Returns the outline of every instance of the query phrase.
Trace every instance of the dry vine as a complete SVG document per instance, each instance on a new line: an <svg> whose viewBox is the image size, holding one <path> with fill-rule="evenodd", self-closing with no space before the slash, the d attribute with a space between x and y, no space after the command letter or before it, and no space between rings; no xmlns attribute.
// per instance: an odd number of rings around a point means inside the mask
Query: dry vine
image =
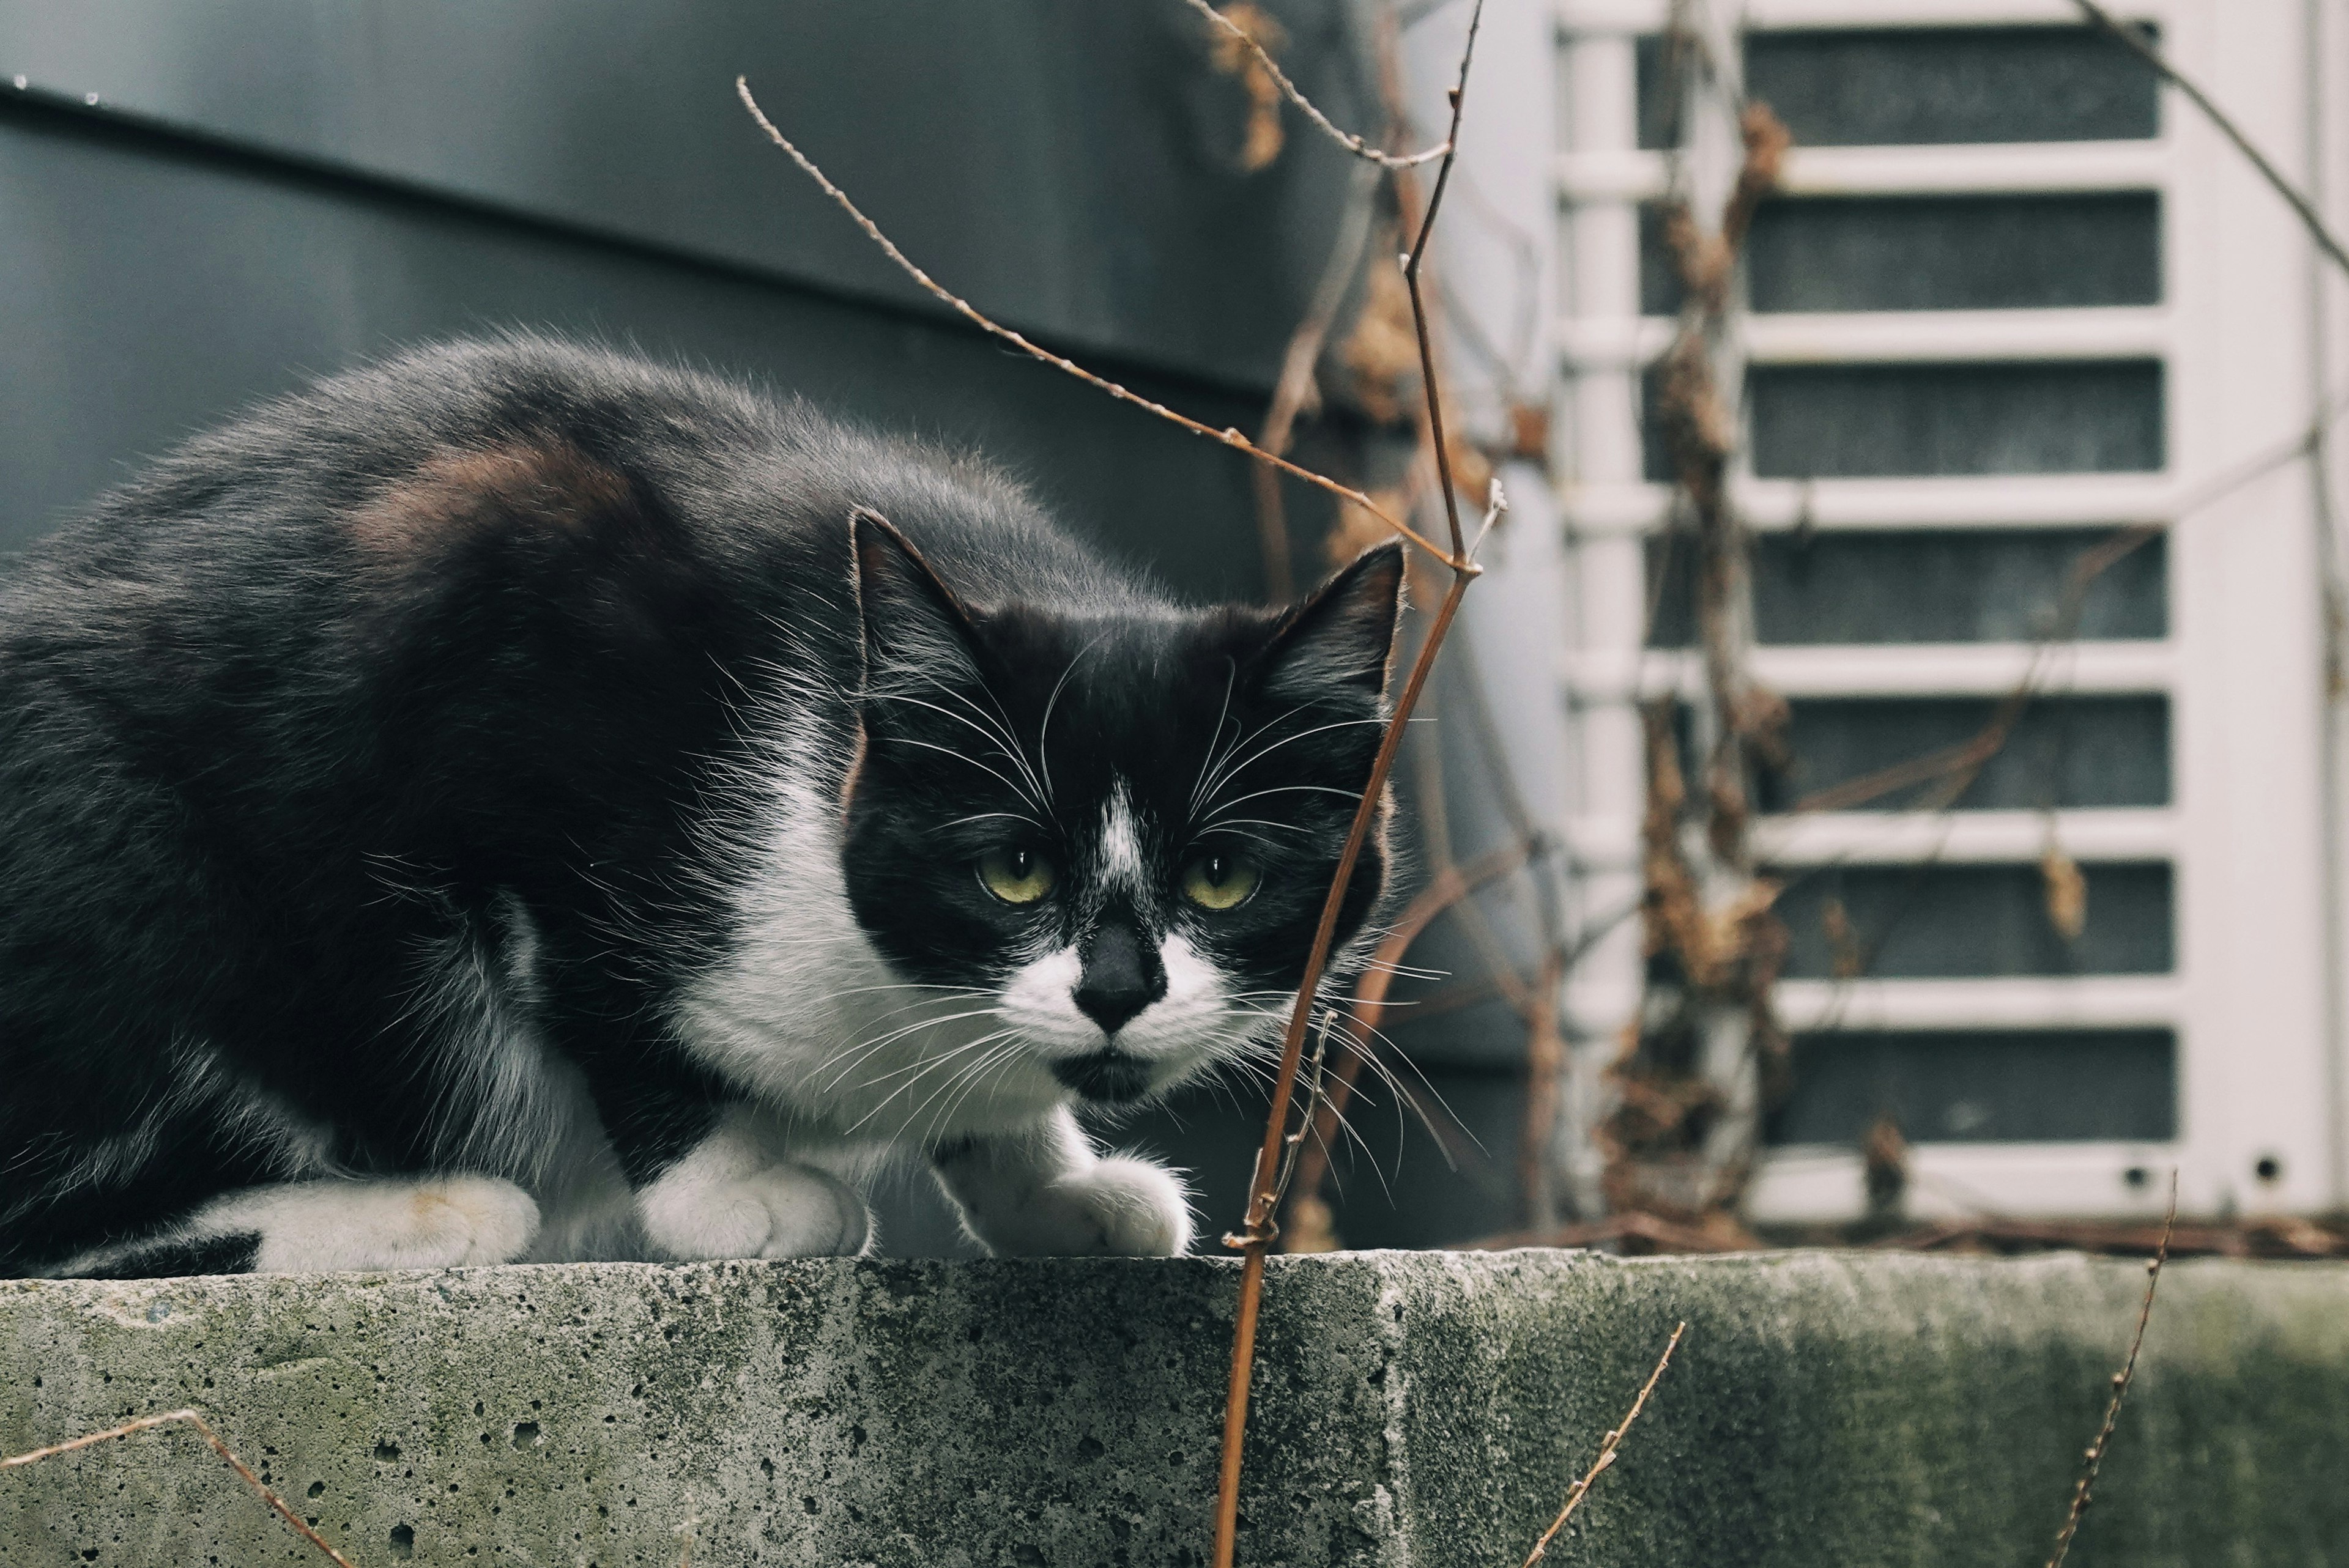
<svg viewBox="0 0 2349 1568"><path fill-rule="evenodd" d="M1774 883L1757 875L1749 837L1755 769L1784 760L1787 706L1746 672L1750 631L1743 604L1747 546L1744 525L1727 491L1736 419L1723 388L1737 373L1719 363L1731 344L1732 288L1739 253L1761 200L1775 187L1791 137L1765 103L1733 99L1744 155L1712 232L1700 226L1677 158L1662 229L1683 292L1679 327L1659 363L1658 415L1687 532L1694 541L1694 616L1707 702L1698 713L1701 779L1682 777L1675 699L1661 698L1643 709L1648 789L1640 837L1644 991L1608 1075L1619 1103L1597 1130L1607 1162L1601 1188L1611 1211L1646 1211L1744 1240L1733 1213L1754 1161L1762 1099L1783 1078L1787 1047L1771 996L1786 946ZM1667 54L1685 72L1719 76L1683 5L1673 7ZM1686 830L1692 816L1703 824L1700 850Z"/></svg>
<svg viewBox="0 0 2349 1568"><path fill-rule="evenodd" d="M18 1455L0 1459L0 1470L26 1466L58 1455L176 1423L191 1425L202 1440L232 1468L238 1477L307 1542L341 1568L355 1568L351 1562L329 1543L301 1518L240 1459L194 1408L184 1408L143 1418Z"/></svg>
<svg viewBox="0 0 2349 1568"><path fill-rule="evenodd" d="M1021 334L998 323L937 283L903 253L868 216L770 120L756 101L745 77L737 77L737 95L763 132L805 172L905 274L925 290L986 333L1123 402L1136 406L1192 433L1218 441L1372 513L1395 532L1417 544L1456 571L1469 567L1469 562L1383 511L1367 495L1262 449L1234 426L1217 429L1142 396L1032 342Z"/></svg>
<svg viewBox="0 0 2349 1568"><path fill-rule="evenodd" d="M2112 1378L2112 1391L2099 1430L2085 1452L2085 1468L2074 1491L2064 1523L2059 1533L2047 1568L2061 1568L2091 1500L2092 1490L2114 1430L2117 1416L2127 1394L2149 1321L2161 1270L2166 1260L2177 1214L2178 1174L2173 1169L2164 1235L2154 1258L2147 1265L2147 1280L2136 1328L2123 1367Z"/></svg>
<svg viewBox="0 0 2349 1568"><path fill-rule="evenodd" d="M1684 1321L1677 1325L1657 1363L1623 1419L1605 1435L1599 1452L1591 1466L1572 1486L1558 1514L1532 1547L1521 1568L1531 1568L1545 1556L1555 1537L1561 1532L1599 1476L1613 1463L1620 1444L1663 1375L1688 1326Z"/></svg>
<svg viewBox="0 0 2349 1568"><path fill-rule="evenodd" d="M1449 995L1414 999L1412 1017L1429 1017L1466 997L1503 1000L1525 1026L1527 1059L1525 1127L1518 1174L1524 1221L1538 1230L1554 1222L1556 1185L1545 1153L1556 1119L1567 1057L1557 1006L1563 978L1589 942L1568 938L1559 892L1561 848L1537 826L1517 786L1468 648L1454 646L1462 707L1446 717L1446 728L1464 727L1482 761L1488 798L1508 829L1508 841L1475 862L1480 869L1462 880L1450 824L1444 750L1424 733L1413 747L1420 851L1432 875L1420 895L1383 937L1350 1000L1349 1027L1340 1034L1283 1223L1282 1250L1322 1253L1340 1245L1324 1188L1347 1106L1365 1066L1376 1071L1454 1159L1440 1099L1434 1108L1378 1061L1388 990L1409 947L1438 918L1450 918L1478 953L1484 974ZM1377 273L1343 358L1360 380L1362 410L1385 424L1403 418L1401 393L1423 373L1417 314L1400 274ZM1476 895L1521 871L1534 894L1538 951L1528 977L1486 918ZM1454 328L1508 383L1506 453L1538 461L1546 446L1547 420L1521 406L1506 356L1459 316ZM1310 311L1295 335L1266 428L1286 439L1302 401L1325 327ZM1392 140L1409 139L1392 15L1381 16L1377 56ZM1436 480L1435 428L1414 397L1416 451L1397 499L1406 506ZM1288 546L1274 475L1258 469L1258 508L1268 561ZM1461 486L1472 494L1490 482L1490 456L1454 434L1446 448ZM1413 172L1397 170L1392 191L1405 230L1418 219L1421 193ZM1331 553L1360 547L1364 531L1341 514ZM1461 198L1476 203L1475 188L1464 169L1454 172ZM1347 242L1341 239L1323 286L1331 286ZM1455 303L1439 275L1435 296ZM1483 1149L1471 1147L1461 1157L1483 1158Z"/></svg>
<svg viewBox="0 0 2349 1568"><path fill-rule="evenodd" d="M1192 432L1217 440L1363 509L1448 567L1453 576L1395 699L1326 898L1283 1042L1263 1144L1257 1155L1243 1230L1224 1239L1244 1256L1221 1459L1214 1563L1229 1568L1235 1551L1241 1453L1266 1255L1278 1232L1274 1213L1300 1141L1288 1129L1289 1112L1345 893L1379 808L1402 737L1468 585L1478 573L1474 549L1506 508L1499 485L1490 488L1485 519L1474 542L1464 531L1435 377L1420 274L1455 155L1467 77L1483 6L1478 0L1450 95L1450 133L1431 156L1440 160L1436 180L1413 244L1401 261L1414 315L1427 418L1446 521L1448 548L1438 545L1357 491L1263 449L1235 428L1219 431L1143 397L1004 327L938 284L909 259L761 109L744 77L737 77L737 94L759 127L910 279L978 327L1038 360ZM1313 121L1354 154L1397 171L1424 159L1397 160L1340 130L1315 109ZM1294 100L1302 98L1253 40L1240 34Z"/></svg>
<svg viewBox="0 0 2349 1568"><path fill-rule="evenodd" d="M2073 0L2084 15L2139 57L2158 77L2178 88L2292 209L2315 245L2336 266L2349 273L2349 250L2331 232L2311 199L2291 183L2240 128L2196 82L2177 69L2137 29L2127 26L2095 0Z"/></svg>
<svg viewBox="0 0 2349 1568"><path fill-rule="evenodd" d="M1444 142L1417 153L1394 155L1371 146L1362 137L1340 129L1295 86L1252 32L1203 0L1184 0L1192 8L1239 46L1248 51L1282 93L1323 132L1351 153L1390 171L1399 171L1440 160L1450 161L1457 124Z"/></svg>
<svg viewBox="0 0 2349 1568"><path fill-rule="evenodd" d="M1454 84L1449 93L1451 120L1435 181L1413 245L1402 263L1413 304L1422 368L1423 394L1451 549L1438 553L1454 576L1407 674L1373 763L1320 915L1284 1038L1262 1142L1252 1175L1248 1207L1242 1231L1224 1238L1244 1259L1226 1399L1212 1563L1215 1568L1231 1568L1236 1551L1242 1449L1266 1257L1279 1231L1274 1217L1281 1197L1282 1153L1306 1034L1332 947L1339 913L1358 858L1378 810L1402 737L1475 572L1474 547L1464 536L1421 286L1422 269L1453 167L1482 6L1479 0L1470 20ZM1492 487L1478 542L1498 518L1506 503L1497 484Z"/></svg>

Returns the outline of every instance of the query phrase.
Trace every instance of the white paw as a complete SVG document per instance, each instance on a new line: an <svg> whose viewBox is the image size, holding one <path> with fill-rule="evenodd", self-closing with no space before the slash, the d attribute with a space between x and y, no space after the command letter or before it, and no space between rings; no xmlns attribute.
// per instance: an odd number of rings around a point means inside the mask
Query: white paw
<svg viewBox="0 0 2349 1568"><path fill-rule="evenodd" d="M640 1193L638 1204L647 1236L661 1253L678 1260L855 1255L864 1252L871 1233L870 1214L860 1196L850 1186L826 1172L807 1166L783 1163L748 1174L709 1181L663 1180Z"/></svg>
<svg viewBox="0 0 2349 1568"><path fill-rule="evenodd" d="M513 1183L490 1177L454 1176L420 1181L316 1181L261 1189L227 1198L197 1216L195 1225L210 1233L259 1233L255 1273L292 1273L393 1269L424 1269L510 1262L526 1253L536 1235L541 1219L534 1200Z"/></svg>
<svg viewBox="0 0 2349 1568"><path fill-rule="evenodd" d="M971 1216L980 1239L1000 1254L1051 1256L1173 1256L1185 1253L1195 1233L1185 1189L1175 1174L1146 1160L1114 1155L1093 1162L1085 1171L1035 1187L1008 1211Z"/></svg>

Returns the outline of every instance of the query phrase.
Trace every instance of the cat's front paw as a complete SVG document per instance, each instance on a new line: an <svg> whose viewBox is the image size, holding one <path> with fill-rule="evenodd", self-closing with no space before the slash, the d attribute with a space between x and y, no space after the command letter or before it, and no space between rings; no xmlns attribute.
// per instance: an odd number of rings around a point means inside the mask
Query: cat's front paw
<svg viewBox="0 0 2349 1568"><path fill-rule="evenodd" d="M1173 1256L1186 1253L1194 1233L1186 1190L1175 1174L1149 1161L1122 1155L1099 1159L1083 1171L1034 1187L1006 1212L973 1217L981 1240L998 1253L1050 1256Z"/></svg>
<svg viewBox="0 0 2349 1568"><path fill-rule="evenodd" d="M871 1237L870 1213L858 1193L836 1177L811 1167L787 1163L707 1182L689 1181L659 1183L641 1195L638 1207L648 1240L663 1255L682 1261L730 1258L777 1258L860 1254Z"/></svg>

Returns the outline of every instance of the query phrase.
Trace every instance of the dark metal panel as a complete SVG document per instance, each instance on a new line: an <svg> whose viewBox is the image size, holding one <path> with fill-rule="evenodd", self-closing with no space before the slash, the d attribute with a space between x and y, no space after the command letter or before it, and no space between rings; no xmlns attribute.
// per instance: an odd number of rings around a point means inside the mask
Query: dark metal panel
<svg viewBox="0 0 2349 1568"><path fill-rule="evenodd" d="M100 7L0 0L0 74L298 157L325 160L862 294L934 308L747 121L731 88L747 73L770 112L920 263L986 309L1068 342L1221 380L1268 384L1325 253L1343 197L1343 156L1289 115L1288 148L1267 170L1244 174L1234 162L1247 108L1241 88L1212 68L1204 25L1177 0L705 0L648 6L631 0L361 0L325 6L301 0L118 0ZM1277 0L1292 71L1340 122L1378 119L1350 0Z"/></svg>
<svg viewBox="0 0 2349 1568"><path fill-rule="evenodd" d="M0 115L0 549L20 546L150 455L255 399L405 342L516 325L587 334L762 377L840 413L978 447L1019 471L1077 527L1194 594L1253 593L1258 562L1245 461L1220 445L1182 433L962 329L554 233L69 118ZM1257 404L1123 367L1137 386L1217 424L1255 422Z"/></svg>
<svg viewBox="0 0 2349 1568"><path fill-rule="evenodd" d="M2171 804L2169 701L2163 696L2041 696L2021 710L2002 746L1986 758L1955 805L1968 810L2159 807ZM1978 738L1999 712L2000 698L1932 697L1795 698L1787 734L1792 767L1763 776L1758 793L1764 810L1787 810L1802 797L1935 756L1951 758ZM1853 806L1858 810L1909 810L1930 804L1962 769L1950 771Z"/></svg>
<svg viewBox="0 0 2349 1568"><path fill-rule="evenodd" d="M2158 536L2140 544L2086 582L2073 626L2063 624L2075 574L2091 554L2111 546L2112 528L1975 530L1788 531L1758 534L1750 542L1749 569L1756 639L1764 645L1862 645L2038 640L2065 630L2079 640L2157 639L2168 634L2167 541ZM1693 542L1683 534L1666 534L1647 543L1648 583L1657 612L1650 640L1655 647L1689 647L1694 641Z"/></svg>
<svg viewBox="0 0 2349 1568"><path fill-rule="evenodd" d="M2158 360L2072 363L1764 366L1749 372L1748 390L1754 470L1764 479L2079 472L2151 471L2164 467L2164 366Z"/></svg>
<svg viewBox="0 0 2349 1568"><path fill-rule="evenodd" d="M2168 1030L2057 1030L1824 1034L1798 1037L1793 1051L1794 1093L1770 1115L1764 1136L1770 1144L1858 1144L1879 1118L1889 1117L1910 1142L2126 1140L2163 1141L2177 1136L2177 1041Z"/></svg>
<svg viewBox="0 0 2349 1568"><path fill-rule="evenodd" d="M2159 304L2162 291L2158 195L2151 191L2084 193L1801 198L1767 201L1757 211L1745 253L1750 307L1761 313L2049 308ZM1640 211L1640 286L1643 315L1672 315L1681 307L1677 268L1663 238L1661 206L1649 203Z"/></svg>
<svg viewBox="0 0 2349 1568"><path fill-rule="evenodd" d="M1803 146L1997 143L2152 138L2158 132L2158 82L2144 64L2098 28L2069 26L1764 29L1744 40L1744 91L1772 107ZM1655 150L1676 140L1679 106L1664 70L1664 39L1652 34L1637 41L1640 146Z"/></svg>
<svg viewBox="0 0 2349 1568"><path fill-rule="evenodd" d="M2168 863L2090 864L2081 867L2086 890L2085 923L2076 935L2067 937L2049 920L2046 876L2037 864L1827 866L1771 872L1786 885L1775 908L1787 926L1791 944L1783 974L1791 978L1828 979L1861 974L1873 978L2161 974L2172 970L2175 955L2172 872Z"/></svg>

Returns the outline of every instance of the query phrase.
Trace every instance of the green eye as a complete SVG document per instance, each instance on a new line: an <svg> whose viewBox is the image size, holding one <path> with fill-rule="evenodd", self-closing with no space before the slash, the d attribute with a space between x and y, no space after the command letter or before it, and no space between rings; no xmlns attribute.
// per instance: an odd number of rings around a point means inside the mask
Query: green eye
<svg viewBox="0 0 2349 1568"><path fill-rule="evenodd" d="M1252 861L1235 856L1209 855L1193 861L1183 873L1180 892L1192 902L1210 911L1227 911L1242 903L1256 890L1259 881L1258 870Z"/></svg>
<svg viewBox="0 0 2349 1568"><path fill-rule="evenodd" d="M1029 851L1019 850L989 851L977 864L980 882L993 896L1009 904L1024 905L1041 900L1055 883L1055 874L1049 861Z"/></svg>

